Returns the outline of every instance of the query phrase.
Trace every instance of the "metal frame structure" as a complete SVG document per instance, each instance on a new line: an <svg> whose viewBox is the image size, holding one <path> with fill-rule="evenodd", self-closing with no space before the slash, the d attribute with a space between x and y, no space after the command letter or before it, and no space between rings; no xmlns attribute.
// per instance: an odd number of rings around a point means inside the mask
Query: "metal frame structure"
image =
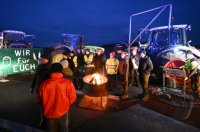
<svg viewBox="0 0 200 132"><path fill-rule="evenodd" d="M165 5L158 7L152 9L137 13L133 14L130 16L129 31L129 39L128 43L129 41L128 50L127 64L126 77L126 81L125 92L125 96L128 96L128 80L129 68L129 64L130 54L131 56L130 52L130 49L131 47L138 38L142 35L144 31L146 31L151 24L156 20L167 7L169 7L169 17L168 22L169 38L169 44L170 42L170 31L171 25L172 9L172 4L168 4L166 5ZM131 43L131 38L132 22L132 17L133 17L147 13L157 10L158 10L161 9L157 14L146 26L135 38Z"/></svg>

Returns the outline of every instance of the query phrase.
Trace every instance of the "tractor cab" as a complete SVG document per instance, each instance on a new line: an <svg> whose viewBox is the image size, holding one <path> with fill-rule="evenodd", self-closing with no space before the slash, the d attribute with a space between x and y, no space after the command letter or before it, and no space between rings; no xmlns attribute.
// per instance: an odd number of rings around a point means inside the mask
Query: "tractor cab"
<svg viewBox="0 0 200 132"><path fill-rule="evenodd" d="M20 31L8 30L2 30L4 31L0 31L0 48L25 48L29 47L29 45L25 40L25 33Z"/></svg>
<svg viewBox="0 0 200 132"><path fill-rule="evenodd" d="M186 45L187 43L186 31L191 28L189 27L191 26L183 25L175 25L169 29L168 30L168 26L157 27L150 29L149 41L148 39L148 41L151 46L156 47L163 47L171 45Z"/></svg>
<svg viewBox="0 0 200 132"><path fill-rule="evenodd" d="M76 51L76 49L81 49L83 46L83 35L79 34L62 34L61 37L61 45L65 45L65 46L69 47L70 50Z"/></svg>
<svg viewBox="0 0 200 132"><path fill-rule="evenodd" d="M153 58L157 57L158 54L166 49L178 47L182 46L186 47L184 46L188 47L187 35L187 31L191 29L191 27L185 24L181 25L174 25L169 29L168 30L168 26L164 26L152 28L149 31L148 43L147 50L148 54Z"/></svg>

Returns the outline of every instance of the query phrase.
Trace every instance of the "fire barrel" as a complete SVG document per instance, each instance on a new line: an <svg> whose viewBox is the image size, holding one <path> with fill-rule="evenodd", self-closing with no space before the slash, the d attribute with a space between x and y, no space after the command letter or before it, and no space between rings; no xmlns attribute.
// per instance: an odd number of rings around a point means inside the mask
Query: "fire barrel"
<svg viewBox="0 0 200 132"><path fill-rule="evenodd" d="M83 77L83 81L85 85L85 86L83 90L84 94L90 96L97 97L101 96L105 96L107 95L107 91L106 87L108 80L106 77L101 75L97 73L94 74L88 75L87 75Z"/></svg>

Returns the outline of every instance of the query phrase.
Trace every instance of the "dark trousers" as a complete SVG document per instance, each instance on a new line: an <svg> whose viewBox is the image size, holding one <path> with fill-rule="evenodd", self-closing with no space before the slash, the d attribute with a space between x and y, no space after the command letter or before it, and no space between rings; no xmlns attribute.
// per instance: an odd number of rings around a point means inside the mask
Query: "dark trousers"
<svg viewBox="0 0 200 132"><path fill-rule="evenodd" d="M78 68L75 68L74 73L74 81L73 82L76 89L82 89L83 85L83 80L82 82L83 75L82 77L81 73Z"/></svg>
<svg viewBox="0 0 200 132"><path fill-rule="evenodd" d="M63 116L58 118L46 118L47 124L47 132L68 132L68 113Z"/></svg>
<svg viewBox="0 0 200 132"><path fill-rule="evenodd" d="M141 88L142 88L139 78L139 74L137 69L132 69L131 74L131 79L130 83L133 85L135 85L135 84L139 86Z"/></svg>
<svg viewBox="0 0 200 132"><path fill-rule="evenodd" d="M117 85L113 84L116 82L117 78L117 74L111 75L107 74L108 82L108 87L113 88Z"/></svg>
<svg viewBox="0 0 200 132"><path fill-rule="evenodd" d="M119 75L119 79L117 79L121 82L125 82L126 75Z"/></svg>
<svg viewBox="0 0 200 132"><path fill-rule="evenodd" d="M146 96L147 95L148 97L148 85L149 81L150 73L141 73L139 77L140 79L140 81L142 85L143 91L143 95Z"/></svg>

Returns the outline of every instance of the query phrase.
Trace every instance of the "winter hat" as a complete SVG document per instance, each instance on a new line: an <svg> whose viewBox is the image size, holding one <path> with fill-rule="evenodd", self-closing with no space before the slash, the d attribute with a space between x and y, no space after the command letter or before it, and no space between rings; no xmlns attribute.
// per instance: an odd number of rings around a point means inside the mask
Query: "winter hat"
<svg viewBox="0 0 200 132"><path fill-rule="evenodd" d="M111 52L110 55L114 57L115 56L115 52Z"/></svg>
<svg viewBox="0 0 200 132"><path fill-rule="evenodd" d="M68 56L70 55L70 51L65 51L64 50L63 55Z"/></svg>
<svg viewBox="0 0 200 132"><path fill-rule="evenodd" d="M86 51L90 52L90 49L85 49L85 53Z"/></svg>
<svg viewBox="0 0 200 132"><path fill-rule="evenodd" d="M50 69L51 73L55 72L59 72L62 73L63 67L60 63L54 63L52 64Z"/></svg>
<svg viewBox="0 0 200 132"><path fill-rule="evenodd" d="M142 54L143 53L146 57L146 51L144 50L139 53Z"/></svg>
<svg viewBox="0 0 200 132"><path fill-rule="evenodd" d="M41 59L42 58L49 60L50 60L50 55L48 53L44 53L41 55Z"/></svg>
<svg viewBox="0 0 200 132"><path fill-rule="evenodd" d="M69 64L67 60L64 60L60 61L60 63L63 67L64 69L68 67Z"/></svg>

